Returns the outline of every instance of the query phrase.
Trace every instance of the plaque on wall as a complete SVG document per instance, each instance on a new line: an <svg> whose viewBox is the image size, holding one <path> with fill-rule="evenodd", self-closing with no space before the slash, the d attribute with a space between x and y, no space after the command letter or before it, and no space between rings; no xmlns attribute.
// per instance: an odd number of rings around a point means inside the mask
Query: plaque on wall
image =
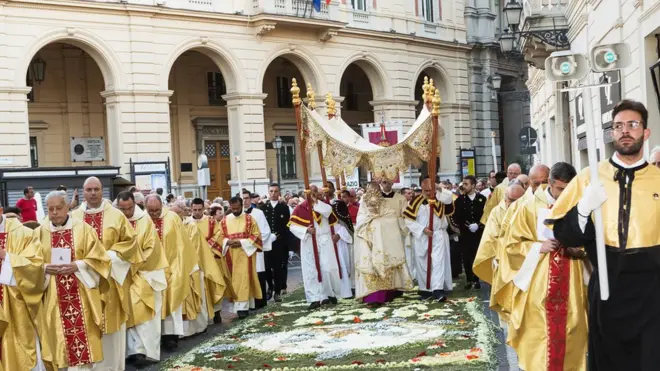
<svg viewBox="0 0 660 371"><path fill-rule="evenodd" d="M192 172L193 170L193 164L191 163L181 163L180 166L181 172Z"/></svg>
<svg viewBox="0 0 660 371"><path fill-rule="evenodd" d="M574 100L575 108L575 115L574 115L576 119L576 127L578 127L585 123L585 121L583 99L582 93L576 95Z"/></svg>
<svg viewBox="0 0 660 371"><path fill-rule="evenodd" d="M614 107L621 99L621 91L619 71L607 71L599 79L599 84L612 84L608 86L599 87L602 125L603 128L609 128L612 124L612 119L611 114Z"/></svg>
<svg viewBox="0 0 660 371"><path fill-rule="evenodd" d="M70 145L71 157L71 162L82 162L105 161L105 142L103 137L71 137Z"/></svg>

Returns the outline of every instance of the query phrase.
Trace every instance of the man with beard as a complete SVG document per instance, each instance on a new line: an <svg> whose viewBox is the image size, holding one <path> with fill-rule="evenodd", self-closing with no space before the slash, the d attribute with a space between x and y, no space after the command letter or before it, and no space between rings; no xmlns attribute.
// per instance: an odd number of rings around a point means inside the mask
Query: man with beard
<svg viewBox="0 0 660 371"><path fill-rule="evenodd" d="M642 103L630 100L622 100L612 110L612 124L615 153L609 160L602 161L598 164L599 184L590 182L589 168L583 169L577 177L573 179L557 201L545 221L554 226L554 236L563 246L570 247L584 246L590 261L595 268L589 283L589 321L588 366L590 370L656 370L660 364L660 353L656 350L660 341L660 258L660 230L656 227L660 216L660 169L645 162L643 155L643 144L651 134L648 128L648 111ZM590 213L601 207L608 269L610 297L607 301L600 300L599 271L597 258L595 228Z"/></svg>

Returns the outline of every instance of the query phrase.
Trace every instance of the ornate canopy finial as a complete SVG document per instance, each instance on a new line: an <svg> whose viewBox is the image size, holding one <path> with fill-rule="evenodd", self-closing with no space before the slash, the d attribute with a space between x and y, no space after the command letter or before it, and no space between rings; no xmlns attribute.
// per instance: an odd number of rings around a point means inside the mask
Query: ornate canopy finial
<svg viewBox="0 0 660 371"><path fill-rule="evenodd" d="M325 101L327 109L327 113L329 117L335 115L336 113L336 103L333 98L332 94L329 91L326 95L326 99Z"/></svg>
<svg viewBox="0 0 660 371"><path fill-rule="evenodd" d="M432 100L434 97L436 89L434 85L434 81L432 78L428 80L430 81L429 82L428 94L427 96L429 101L433 101Z"/></svg>
<svg viewBox="0 0 660 371"><path fill-rule="evenodd" d="M292 86L290 90L292 94L292 100L294 105L297 105L301 103L300 96L299 97L300 89L295 78L293 78L292 81Z"/></svg>
<svg viewBox="0 0 660 371"><path fill-rule="evenodd" d="M425 76L424 78L424 82L422 87L423 89L422 101L425 103L426 103L428 95L429 85L429 80L428 76Z"/></svg>
<svg viewBox="0 0 660 371"><path fill-rule="evenodd" d="M435 94L432 99L432 107L433 105L432 111L432 115L434 116L438 116L440 111L440 109L441 99L439 94L439 90L435 89Z"/></svg>
<svg viewBox="0 0 660 371"><path fill-rule="evenodd" d="M308 105L309 109L313 110L316 108L315 97L315 93L313 90L311 83L308 83L307 86L307 91Z"/></svg>

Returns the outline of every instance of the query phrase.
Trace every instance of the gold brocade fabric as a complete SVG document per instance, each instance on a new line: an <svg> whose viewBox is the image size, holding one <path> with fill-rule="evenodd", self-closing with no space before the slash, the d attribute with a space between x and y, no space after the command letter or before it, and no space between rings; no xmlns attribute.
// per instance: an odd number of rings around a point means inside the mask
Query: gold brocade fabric
<svg viewBox="0 0 660 371"><path fill-rule="evenodd" d="M369 149L353 142L353 138L347 138L334 132L329 132L328 126L337 125L347 126L338 118L328 121L320 122L324 119L317 113L302 105L301 110L303 125L302 133L305 137L307 145L306 152L311 153L316 153L319 142L324 150L324 165L329 168L331 174L353 173L355 167L364 166L370 169L372 176L386 178L392 180L399 176L399 172L406 172L411 164L419 165L424 161L428 161L431 155L432 119L430 113L424 108L421 116L411 130L399 143L377 149ZM444 133L442 128L439 124L438 137L438 154L442 153L441 148L441 139ZM367 140L360 138L361 142Z"/></svg>
<svg viewBox="0 0 660 371"><path fill-rule="evenodd" d="M224 292L222 293L222 297L229 299L234 297L233 291L231 285L231 274L228 268L226 260L222 253L222 248L223 240L221 227L219 222L211 219L207 216L205 216L201 219L196 221L197 226L208 245L225 284ZM212 290L216 289L214 287L209 294L211 298L217 298L218 293ZM210 229L209 223L213 223L213 229L211 232ZM209 291L207 285L207 292Z"/></svg>
<svg viewBox="0 0 660 371"><path fill-rule="evenodd" d="M197 222L189 219L188 227L191 238L195 245L199 259L199 267L204 273L205 292L208 314L214 313L213 306L220 302L225 294L226 284L223 274L215 260L214 255Z"/></svg>
<svg viewBox="0 0 660 371"><path fill-rule="evenodd" d="M35 366L37 361L34 322L42 305L42 298L44 287L44 275L42 249L38 237L34 235L33 230L25 227L16 219L5 218L5 232L7 236L5 250L9 255L14 279L17 285L13 287L1 285L0 290L3 290L0 318L4 318L8 326L1 339L2 343L2 367L6 370L29 370Z"/></svg>
<svg viewBox="0 0 660 371"><path fill-rule="evenodd" d="M552 336L548 315L547 301L549 296L549 278L551 254L541 253L540 259L532 276L531 283L527 291L522 291L516 286L512 286L512 295L507 342L517 351L520 368L527 370L548 370L550 342L565 338L564 370L586 370L587 334L587 294L583 278L583 264L581 260L567 259L568 278L566 296L562 296L561 305L566 305L567 312L564 318L565 336ZM534 194L534 198L528 197L524 198L511 222L504 244L509 268L514 272L519 272L523 263L534 243L541 242L537 234L538 210L549 208L545 190L547 186L541 185Z"/></svg>
<svg viewBox="0 0 660 371"><path fill-rule="evenodd" d="M107 251L115 251L120 258L133 264L142 264L142 256L138 251L136 233L125 216L108 201L104 200L102 206L103 210L101 242ZM130 287L133 282L129 274L121 287L114 279L102 280L100 290L102 295L104 316L105 320L104 333L111 334L120 330L122 325L128 321L131 303L130 298ZM75 219L85 220L85 213L84 208L87 204L83 204L71 214Z"/></svg>
<svg viewBox="0 0 660 371"><path fill-rule="evenodd" d="M631 202L626 249L653 247L660 245L660 235L655 228L648 227L660 225L660 169L649 165L635 172L634 179L631 189ZM608 161L601 161L598 165L599 180L603 183L607 196L607 201L601 206L604 228L605 245L613 247L620 247L618 232L619 228L619 208L623 206L619 202L620 193L618 182L613 180L618 169ZM585 189L590 183L589 168L585 168L572 180L557 201L548 217L550 221L562 218L576 205L582 197Z"/></svg>
<svg viewBox="0 0 660 371"><path fill-rule="evenodd" d="M507 209L506 205L503 199L492 211L486 224L473 265L473 273L479 277L483 281L492 285L494 272L493 261L499 249L500 237L502 222Z"/></svg>
<svg viewBox="0 0 660 371"><path fill-rule="evenodd" d="M506 189L509 183L508 178L505 178L503 182L496 186L489 196L485 205L482 217L480 221L481 224L485 225L491 212L504 198Z"/></svg>
<svg viewBox="0 0 660 371"><path fill-rule="evenodd" d="M373 192L368 190L363 197L360 210L364 209L364 219L356 230L354 247L356 278L356 298L361 298L378 291L385 290L407 290L412 288L412 280L406 266L405 248L403 240L407 232L400 217L401 212L398 202L383 198L380 192ZM397 210L390 209L389 204L394 204Z"/></svg>
<svg viewBox="0 0 660 371"><path fill-rule="evenodd" d="M230 255L231 265L231 285L235 295L232 299L237 302L247 302L249 298L262 299L262 294L261 289L256 269L256 252L248 257L243 248L239 247L236 248L228 247L227 255ZM256 221L249 215L244 213L240 216L235 218L226 218L228 236L222 238L237 239L231 235L244 234L246 227L246 218L252 218L249 234L252 241L261 241L261 234ZM263 249L261 243L252 245L259 250Z"/></svg>
<svg viewBox="0 0 660 371"><path fill-rule="evenodd" d="M190 294L190 275L198 260L197 254L189 241L188 233L184 227L181 218L176 214L164 208L161 216L162 224L162 243L169 266L165 270L168 286L163 295L163 302L162 319L164 319L181 306L184 300Z"/></svg>
<svg viewBox="0 0 660 371"><path fill-rule="evenodd" d="M41 340L43 361L53 363L56 369L69 367L67 353L74 350L67 348L63 329L62 316L60 309L60 298L57 291L57 276L51 276L44 294L43 307L39 312L37 324L38 333ZM85 332L91 362L100 362L103 358L101 341L103 321L101 294L99 288L89 289L74 275L70 276L78 282ZM72 230L75 259L84 261L88 267L100 275L102 283L110 274L110 261L103 246L99 241L93 228L81 221L72 218ZM51 261L51 232L49 228L50 223L37 228L34 233L40 238L45 263Z"/></svg>
<svg viewBox="0 0 660 371"><path fill-rule="evenodd" d="M0 305L0 337L4 336L5 332L6 331L9 324L5 315L3 306ZM4 371L5 370L2 364L2 362L0 362L0 371Z"/></svg>
<svg viewBox="0 0 660 371"><path fill-rule="evenodd" d="M132 264L131 268L132 282L130 286L130 295L131 303L129 317L126 327L131 327L152 320L156 313L154 291L147 281L141 276L140 272L147 272L165 269L168 264L162 245L155 230L152 220L145 212L140 218L135 221L135 229L137 237L138 250L142 255L144 262L140 264Z"/></svg>

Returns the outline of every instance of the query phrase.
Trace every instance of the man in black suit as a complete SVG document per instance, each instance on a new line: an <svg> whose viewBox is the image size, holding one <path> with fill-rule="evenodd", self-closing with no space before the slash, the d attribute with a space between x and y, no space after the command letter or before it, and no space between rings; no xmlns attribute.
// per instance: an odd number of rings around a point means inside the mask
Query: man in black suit
<svg viewBox="0 0 660 371"><path fill-rule="evenodd" d="M277 237L272 246L272 251L265 252L266 272L266 278L268 285L269 296L274 291L274 300L281 303L281 291L286 288L289 248L288 249L289 231L287 224L289 223L290 213L288 205L280 199L280 188L278 184L274 183L269 186L269 200L265 202L262 208L272 233Z"/></svg>
<svg viewBox="0 0 660 371"><path fill-rule="evenodd" d="M484 228L480 222L487 199L484 195L476 192L476 177L469 175L464 177L462 184L463 192L455 201L455 211L452 219L460 230L459 242L462 250L462 258L467 280L466 289L473 287L478 289L481 288L479 280L472 272L472 267Z"/></svg>

